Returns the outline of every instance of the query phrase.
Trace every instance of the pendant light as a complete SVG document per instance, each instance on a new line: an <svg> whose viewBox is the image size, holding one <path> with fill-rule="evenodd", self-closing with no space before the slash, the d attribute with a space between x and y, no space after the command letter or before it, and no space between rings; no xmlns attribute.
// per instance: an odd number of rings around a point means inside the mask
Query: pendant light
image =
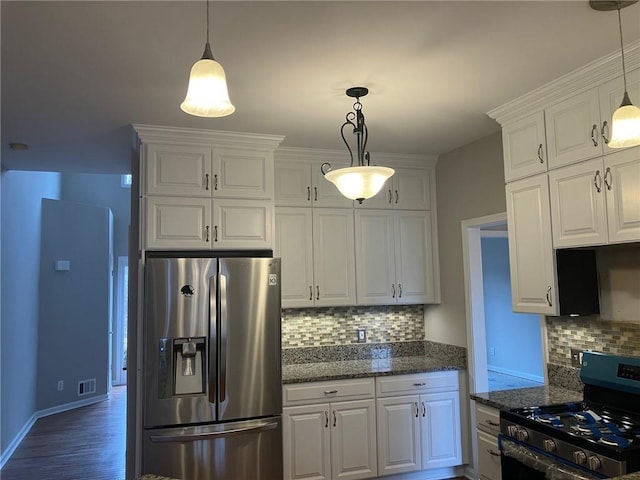
<svg viewBox="0 0 640 480"><path fill-rule="evenodd" d="M345 197L357 201L361 204L364 200L375 196L380 190L388 179L394 174L394 170L390 168L370 165L370 155L366 148L368 137L368 131L362 111L362 105L359 99L367 95L369 90L365 87L351 87L345 91L348 96L356 99L352 111L346 114L346 119L341 128L341 136L349 152L351 160L350 167L332 170L330 164L325 162L321 166L321 171L327 180L331 181ZM356 149L358 164L354 167L354 161L353 152L344 134L344 129L349 126L353 127L353 133L356 137Z"/></svg>
<svg viewBox="0 0 640 480"><path fill-rule="evenodd" d="M620 10L625 7L635 3L639 0L622 1L596 0L590 0L590 7L599 11L604 11L617 10L618 17L622 64L624 88L623 98L620 106L614 113L612 117L611 138L607 144L611 148L622 148L640 145L640 108L632 104L627 90L626 75L624 51Z"/></svg>
<svg viewBox="0 0 640 480"><path fill-rule="evenodd" d="M185 100L181 103L180 108L185 112L192 115L202 117L223 117L231 114L236 110L229 98L224 68L213 57L209 41L209 0L206 1L206 11L207 37L204 52L201 59L194 64L191 70L187 92Z"/></svg>

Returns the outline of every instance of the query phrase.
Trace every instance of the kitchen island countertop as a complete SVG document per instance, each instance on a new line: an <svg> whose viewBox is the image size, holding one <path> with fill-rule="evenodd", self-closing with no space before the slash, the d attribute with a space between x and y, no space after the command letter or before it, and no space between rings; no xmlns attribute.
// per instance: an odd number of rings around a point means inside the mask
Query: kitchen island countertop
<svg viewBox="0 0 640 480"><path fill-rule="evenodd" d="M581 402L583 398L584 393L553 386L546 385L538 387L532 387L472 394L469 396L475 401L497 409L516 408L531 406L549 405L572 402Z"/></svg>
<svg viewBox="0 0 640 480"><path fill-rule="evenodd" d="M370 359L332 361L328 362L284 364L282 374L284 384L343 379L371 377L448 370L461 370L466 368L464 360L456 357L434 357L420 355L416 356L410 356Z"/></svg>

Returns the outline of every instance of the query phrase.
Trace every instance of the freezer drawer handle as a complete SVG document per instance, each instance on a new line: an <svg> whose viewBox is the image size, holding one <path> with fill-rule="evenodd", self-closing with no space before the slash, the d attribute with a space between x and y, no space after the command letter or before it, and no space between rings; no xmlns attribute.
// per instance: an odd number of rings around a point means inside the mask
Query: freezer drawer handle
<svg viewBox="0 0 640 480"><path fill-rule="evenodd" d="M270 422L255 426L212 432L181 435L151 435L150 440L155 443L185 442L206 440L206 439L222 437L233 437L261 432L271 430L277 428L278 424L277 422Z"/></svg>

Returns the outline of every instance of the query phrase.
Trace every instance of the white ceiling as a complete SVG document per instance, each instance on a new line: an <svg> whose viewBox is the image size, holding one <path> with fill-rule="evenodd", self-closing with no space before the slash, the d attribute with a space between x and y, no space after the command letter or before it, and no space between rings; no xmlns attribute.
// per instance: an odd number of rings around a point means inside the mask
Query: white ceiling
<svg viewBox="0 0 640 480"><path fill-rule="evenodd" d="M343 149L338 129L354 102L343 93L348 86L363 85L371 91L362 101L370 134L370 151L441 155L500 129L486 112L583 65L619 49L617 13L592 11L587 1L256 1L211 2L211 42L214 55L225 68L235 114L213 120L189 116L178 109L186 91L188 72L203 51L206 34L205 1L89 1L1 1L2 165L3 169L123 173L129 170L132 123L161 125L284 135L283 145ZM625 45L640 38L640 2L622 10ZM28 143L28 151L9 151L9 142Z"/></svg>

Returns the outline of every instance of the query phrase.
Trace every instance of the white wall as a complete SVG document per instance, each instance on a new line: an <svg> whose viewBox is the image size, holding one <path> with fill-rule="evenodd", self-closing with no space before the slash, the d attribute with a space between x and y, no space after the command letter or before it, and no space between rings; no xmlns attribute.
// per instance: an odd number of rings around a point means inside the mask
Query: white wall
<svg viewBox="0 0 640 480"><path fill-rule="evenodd" d="M425 332L428 340L467 347L466 330L465 295L462 244L461 221L506 211L501 133L496 133L441 156L438 160L436 168L439 255L440 267L441 304L425 307Z"/></svg>
<svg viewBox="0 0 640 480"><path fill-rule="evenodd" d="M1 263L2 292L0 336L1 341L0 416L0 444L3 461L7 451L21 431L27 426L36 410L37 357L39 292L38 284L40 253L41 198L59 198L60 186L59 173L8 171L2 173L2 230Z"/></svg>

